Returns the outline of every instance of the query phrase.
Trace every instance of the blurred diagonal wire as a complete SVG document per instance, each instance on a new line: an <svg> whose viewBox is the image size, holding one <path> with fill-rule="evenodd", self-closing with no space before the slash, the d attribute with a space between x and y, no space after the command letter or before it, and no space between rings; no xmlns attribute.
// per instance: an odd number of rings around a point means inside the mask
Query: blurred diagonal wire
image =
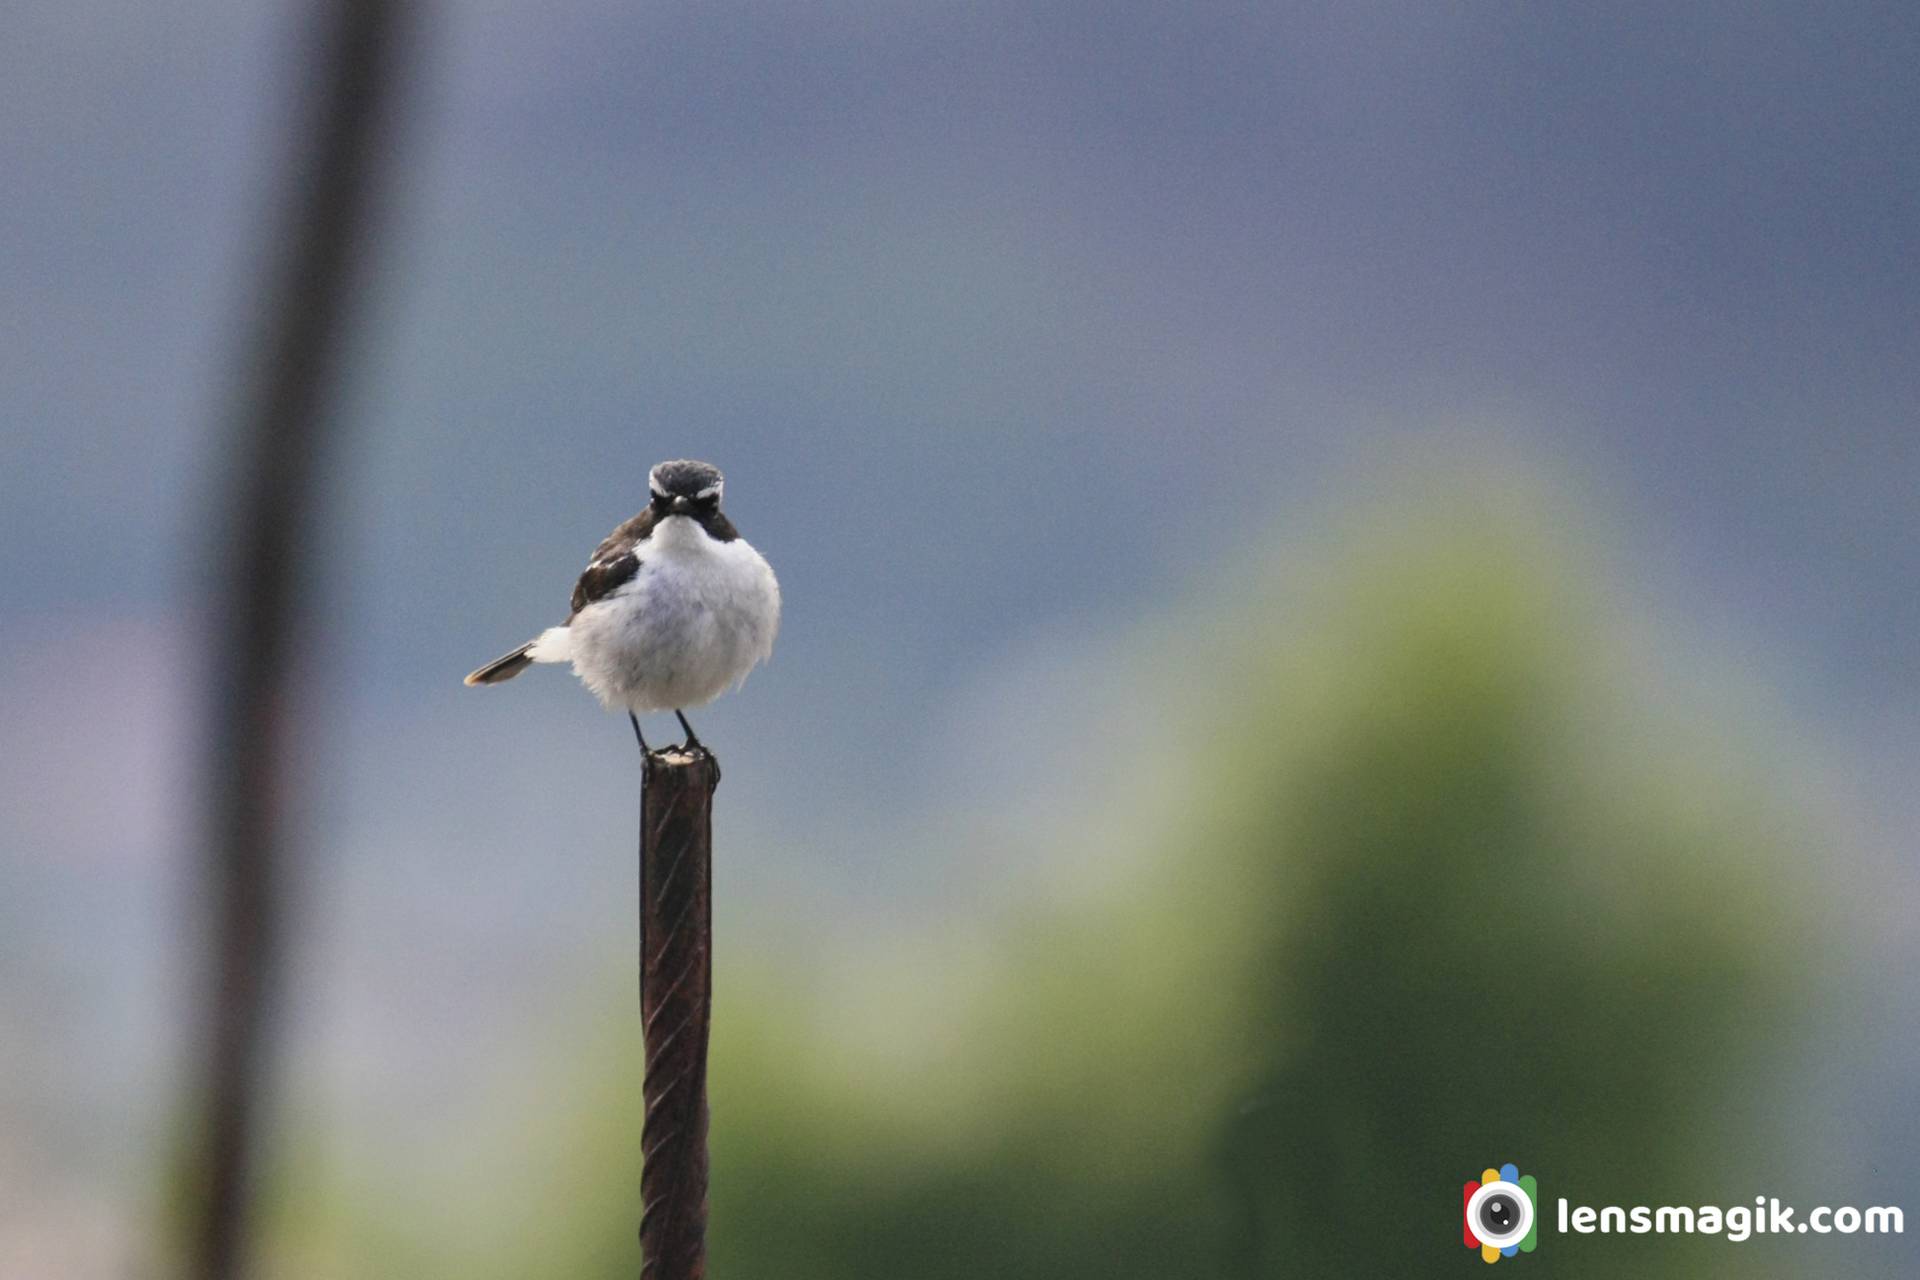
<svg viewBox="0 0 1920 1280"><path fill-rule="evenodd" d="M290 207L275 243L277 256L231 429L230 494L220 553L226 562L210 691L213 700L206 797L209 840L204 880L211 907L202 1037L191 1102L198 1124L190 1157L184 1266L192 1277L222 1280L245 1273L257 1198L262 1127L272 1076L272 1012L279 985L286 904L284 823L291 738L289 685L298 586L312 565L316 485L333 431L328 400L351 311L355 261L365 255L377 156L391 103L405 0L336 0L317 11L312 106L291 167Z"/></svg>

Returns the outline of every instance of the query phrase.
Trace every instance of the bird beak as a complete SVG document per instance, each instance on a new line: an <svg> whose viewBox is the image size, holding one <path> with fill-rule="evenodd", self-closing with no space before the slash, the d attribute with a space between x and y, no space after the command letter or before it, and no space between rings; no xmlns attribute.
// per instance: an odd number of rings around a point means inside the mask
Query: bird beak
<svg viewBox="0 0 1920 1280"><path fill-rule="evenodd" d="M687 498L683 496L673 499L671 510L673 514L684 515L692 509L692 502Z"/></svg>

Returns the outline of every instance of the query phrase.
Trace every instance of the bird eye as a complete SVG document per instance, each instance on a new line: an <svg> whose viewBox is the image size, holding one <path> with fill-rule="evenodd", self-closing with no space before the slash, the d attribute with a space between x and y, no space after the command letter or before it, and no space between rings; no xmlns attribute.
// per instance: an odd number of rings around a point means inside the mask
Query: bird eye
<svg viewBox="0 0 1920 1280"><path fill-rule="evenodd" d="M671 506L673 500L670 496L656 491L651 494L651 505L657 509L666 510Z"/></svg>
<svg viewBox="0 0 1920 1280"><path fill-rule="evenodd" d="M696 498L693 503L695 507L704 512L711 512L717 508L718 500L718 495L710 493Z"/></svg>

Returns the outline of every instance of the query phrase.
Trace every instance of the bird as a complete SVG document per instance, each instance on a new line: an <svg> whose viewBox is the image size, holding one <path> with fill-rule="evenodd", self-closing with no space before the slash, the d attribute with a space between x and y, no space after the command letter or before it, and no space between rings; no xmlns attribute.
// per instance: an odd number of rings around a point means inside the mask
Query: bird
<svg viewBox="0 0 1920 1280"><path fill-rule="evenodd" d="M674 710L691 750L704 750L685 715L742 683L753 668L770 658L780 618L780 589L769 563L738 532L721 508L724 479L720 470L706 461L678 460L657 463L648 473L649 504L602 540L573 588L568 620L467 675L466 686L503 684L533 664L566 663L607 709L626 710L642 752L648 751L638 714Z"/></svg>

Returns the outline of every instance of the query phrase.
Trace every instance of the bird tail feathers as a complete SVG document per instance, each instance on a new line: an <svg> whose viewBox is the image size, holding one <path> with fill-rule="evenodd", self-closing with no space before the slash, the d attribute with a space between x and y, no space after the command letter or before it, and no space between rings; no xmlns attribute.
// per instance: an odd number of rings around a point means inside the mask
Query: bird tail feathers
<svg viewBox="0 0 1920 1280"><path fill-rule="evenodd" d="M565 626L549 628L537 638L470 673L463 682L470 686L497 684L509 680L533 663L567 662L571 660L571 636Z"/></svg>
<svg viewBox="0 0 1920 1280"><path fill-rule="evenodd" d="M531 642L479 668L465 677L464 683L469 686L486 685L500 683L512 678L534 661L529 655L532 647Z"/></svg>

